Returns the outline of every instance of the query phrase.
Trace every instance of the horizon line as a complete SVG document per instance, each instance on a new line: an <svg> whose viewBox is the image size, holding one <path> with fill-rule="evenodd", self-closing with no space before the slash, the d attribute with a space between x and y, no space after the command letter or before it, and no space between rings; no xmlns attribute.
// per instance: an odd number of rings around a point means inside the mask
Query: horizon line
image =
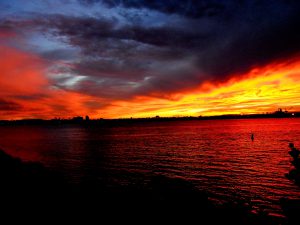
<svg viewBox="0 0 300 225"><path fill-rule="evenodd" d="M49 121L62 120L60 121L85 120L123 120L144 119L172 119L199 118L209 118L228 117L232 117L263 116L273 116L271 115L278 116L300 116L300 111L292 111L292 112L280 110L282 108L279 108L279 110L271 112L257 113L250 113L230 114L210 115L188 116L162 116L158 115L149 117L133 117L105 118L100 117L96 118L91 118L87 115L83 116L75 115L77 116L67 117L55 117L47 119L39 118L30 118L10 119L0 119L0 121L27 121L32 120Z"/></svg>

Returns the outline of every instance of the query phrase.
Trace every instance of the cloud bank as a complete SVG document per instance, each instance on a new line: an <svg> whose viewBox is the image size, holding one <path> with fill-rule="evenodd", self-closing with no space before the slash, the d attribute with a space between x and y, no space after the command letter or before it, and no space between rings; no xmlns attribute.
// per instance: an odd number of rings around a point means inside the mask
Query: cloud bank
<svg viewBox="0 0 300 225"><path fill-rule="evenodd" d="M136 0L120 1L114 0L42 1L33 1L21 8L15 0L0 2L0 7L3 12L0 22L1 44L12 46L37 55L48 63L47 78L51 80L51 85L59 89L106 99L107 101L122 100L128 100L141 96L171 99L179 93L184 93L199 87L207 82L217 85L221 84L232 78L239 80L246 73L252 69L293 57L300 52L300 3L296 1L237 1L233 0L225 1L196 1L192 0L184 1L175 0L157 1L141 1ZM7 38L7 34L12 34L23 39L13 38Z"/></svg>

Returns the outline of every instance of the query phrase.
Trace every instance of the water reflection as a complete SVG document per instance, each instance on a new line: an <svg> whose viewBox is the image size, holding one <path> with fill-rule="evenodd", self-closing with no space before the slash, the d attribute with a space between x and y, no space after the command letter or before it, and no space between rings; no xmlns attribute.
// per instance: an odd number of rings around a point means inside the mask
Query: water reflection
<svg viewBox="0 0 300 225"><path fill-rule="evenodd" d="M108 186L133 184L142 185L148 183L152 175L162 175L172 178L182 178L191 182L200 189L208 190L219 201L230 198L236 198L244 196L252 200L255 205L264 207L276 213L280 208L276 203L280 197L300 197L300 190L283 176L290 169L287 146L290 141L300 146L300 119L255 119L251 120L233 120L154 122L130 126L114 127L90 127L67 125L59 127L51 126L46 127L32 126L0 127L0 147L4 149L9 153L27 160L42 162L47 166L63 172L72 182L83 183L100 183ZM252 133L256 134L254 142L248 137Z"/></svg>

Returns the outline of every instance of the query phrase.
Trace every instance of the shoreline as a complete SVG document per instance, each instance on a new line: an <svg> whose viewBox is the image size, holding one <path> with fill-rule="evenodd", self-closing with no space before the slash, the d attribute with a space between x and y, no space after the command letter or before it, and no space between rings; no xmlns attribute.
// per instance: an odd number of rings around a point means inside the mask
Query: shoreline
<svg viewBox="0 0 300 225"><path fill-rule="evenodd" d="M229 115L202 117L168 117L134 118L107 119L92 119L84 120L83 117L78 117L70 119L51 119L47 120L41 119L32 119L10 120L0 120L0 126L19 125L58 125L73 124L90 126L97 125L122 125L142 123L160 122L185 121L200 121L229 120L266 119L295 119L300 118L300 113L298 114L279 115L269 114L265 114L243 115Z"/></svg>

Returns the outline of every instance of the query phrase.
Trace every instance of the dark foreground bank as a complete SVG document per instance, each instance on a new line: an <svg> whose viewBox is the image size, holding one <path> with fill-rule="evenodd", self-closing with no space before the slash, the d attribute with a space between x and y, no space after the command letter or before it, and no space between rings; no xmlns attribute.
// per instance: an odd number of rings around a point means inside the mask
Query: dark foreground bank
<svg viewBox="0 0 300 225"><path fill-rule="evenodd" d="M108 221L112 222L116 221L146 223L147 222L157 223L162 221L173 222L183 221L186 225L192 223L201 224L262 224L266 225L271 224L298 224L289 218L275 218L268 215L263 212L254 213L249 203L241 200L238 202L231 202L221 205L216 205L211 202L208 195L196 189L189 183L180 179L172 179L162 176L153 176L149 183L142 185L133 184L125 187L106 187L105 184L97 183L92 183L70 184L58 173L49 170L39 163L26 163L17 158L14 158L0 150L0 175L1 183L0 190L2 194L2 204L7 212L26 212L28 217L37 215L52 219L64 217L69 217L73 219L79 217L98 222Z"/></svg>

